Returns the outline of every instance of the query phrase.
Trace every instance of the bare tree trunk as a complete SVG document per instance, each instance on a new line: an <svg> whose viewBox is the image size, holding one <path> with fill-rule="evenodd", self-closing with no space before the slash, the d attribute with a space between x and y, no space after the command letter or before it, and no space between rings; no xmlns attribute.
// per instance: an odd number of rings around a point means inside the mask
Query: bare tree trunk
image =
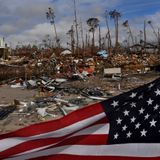
<svg viewBox="0 0 160 160"><path fill-rule="evenodd" d="M88 47L90 47L90 41L91 37L90 39L90 33L88 33Z"/></svg>
<svg viewBox="0 0 160 160"><path fill-rule="evenodd" d="M158 54L160 54L160 29L158 27Z"/></svg>
<svg viewBox="0 0 160 160"><path fill-rule="evenodd" d="M76 1L74 0L74 11L75 21L76 35L76 41L77 39L76 44L76 48L79 56L79 40L78 29L77 16L76 5Z"/></svg>
<svg viewBox="0 0 160 160"><path fill-rule="evenodd" d="M146 39L147 41L146 32L146 19L144 22L144 50L146 53Z"/></svg>
<svg viewBox="0 0 160 160"><path fill-rule="evenodd" d="M115 45L116 49L118 46L118 37L119 39L118 35L119 37L118 33L119 35L118 31L119 33L118 26L118 17L115 17L115 34L116 38Z"/></svg>
<svg viewBox="0 0 160 160"><path fill-rule="evenodd" d="M152 27L153 32L157 39L158 39L158 36L152 24L153 23L150 23L151 29Z"/></svg>
<svg viewBox="0 0 160 160"><path fill-rule="evenodd" d="M53 24L55 33L56 39L56 43L58 48L60 48L60 45L58 37L56 27L54 22Z"/></svg>
<svg viewBox="0 0 160 160"><path fill-rule="evenodd" d="M75 43L74 36L74 28L72 24L71 29L73 32L71 34L71 44L73 56L75 53L75 48L74 47Z"/></svg>
<svg viewBox="0 0 160 160"><path fill-rule="evenodd" d="M83 52L84 50L84 40L83 27L82 21L80 22L81 26L80 24L81 30L81 34L82 46Z"/></svg>
<svg viewBox="0 0 160 160"><path fill-rule="evenodd" d="M85 44L85 47L88 47L88 37L86 32Z"/></svg>
<svg viewBox="0 0 160 160"><path fill-rule="evenodd" d="M92 42L92 44L91 51L93 55L93 51L95 46L95 31L91 32L93 33Z"/></svg>
<svg viewBox="0 0 160 160"><path fill-rule="evenodd" d="M99 26L99 49L102 49L101 37L101 33L100 24Z"/></svg>
<svg viewBox="0 0 160 160"><path fill-rule="evenodd" d="M109 49L112 45L111 36L110 30L108 22L108 16L106 16L106 24L107 28L108 42L108 51Z"/></svg>
<svg viewBox="0 0 160 160"><path fill-rule="evenodd" d="M134 40L132 32L129 24L128 25L129 32L132 40L132 45L134 45Z"/></svg>

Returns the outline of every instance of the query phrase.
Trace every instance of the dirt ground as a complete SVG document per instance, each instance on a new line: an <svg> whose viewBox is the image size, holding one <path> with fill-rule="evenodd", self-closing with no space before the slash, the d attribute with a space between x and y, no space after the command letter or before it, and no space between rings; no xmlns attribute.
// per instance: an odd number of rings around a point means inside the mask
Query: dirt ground
<svg viewBox="0 0 160 160"><path fill-rule="evenodd" d="M36 90L30 90L18 88L12 88L8 85L2 85L4 86L0 86L0 104L12 103L14 99L21 101L31 101L34 97L37 92Z"/></svg>

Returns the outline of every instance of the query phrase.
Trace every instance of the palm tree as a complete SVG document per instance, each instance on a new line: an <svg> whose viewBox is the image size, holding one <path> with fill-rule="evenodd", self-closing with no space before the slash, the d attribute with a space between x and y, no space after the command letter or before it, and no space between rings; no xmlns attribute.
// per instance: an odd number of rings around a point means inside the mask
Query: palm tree
<svg viewBox="0 0 160 160"><path fill-rule="evenodd" d="M115 48L116 46L116 49L119 44L118 40L119 32L119 18L121 17L121 13L116 10L111 11L109 13L110 17L114 20L115 28L115 38L116 36L115 44Z"/></svg>
<svg viewBox="0 0 160 160"><path fill-rule="evenodd" d="M132 41L132 45L134 45L134 40L132 32L128 21L127 19L122 25L127 28Z"/></svg>
<svg viewBox="0 0 160 160"><path fill-rule="evenodd" d="M48 12L46 12L46 17L49 21L50 20L51 25L53 25L56 38L57 47L60 47L60 41L57 34L55 23L55 14L52 8L49 7L48 10Z"/></svg>
<svg viewBox="0 0 160 160"><path fill-rule="evenodd" d="M89 18L87 21L88 26L91 27L89 29L90 33L91 31L93 35L92 40L92 46L94 49L95 43L95 31L99 24L99 20L96 18Z"/></svg>

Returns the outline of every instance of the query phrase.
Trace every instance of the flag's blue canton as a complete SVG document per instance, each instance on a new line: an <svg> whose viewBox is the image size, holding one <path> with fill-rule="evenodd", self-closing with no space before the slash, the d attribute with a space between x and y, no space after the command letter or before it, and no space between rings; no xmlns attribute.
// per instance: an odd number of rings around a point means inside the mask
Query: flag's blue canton
<svg viewBox="0 0 160 160"><path fill-rule="evenodd" d="M158 79L150 83L136 89L132 90L128 92L112 98L103 102L102 103L105 109L105 111L109 120L110 125L109 138L109 144L130 143L159 143L160 141L160 79Z"/></svg>

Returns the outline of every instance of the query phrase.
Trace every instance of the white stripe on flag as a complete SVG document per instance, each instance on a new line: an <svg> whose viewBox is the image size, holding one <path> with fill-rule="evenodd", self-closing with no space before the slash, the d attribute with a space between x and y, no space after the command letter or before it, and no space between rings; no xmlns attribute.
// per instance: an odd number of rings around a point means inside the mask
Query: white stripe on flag
<svg viewBox="0 0 160 160"><path fill-rule="evenodd" d="M160 155L160 144L156 143L140 144L135 143L133 144L127 144L109 145L100 145L96 146L84 145L79 145L65 146L49 149L24 155L6 159L9 160L19 160L33 158L44 156L54 155L63 154L73 155L86 156L115 156L134 157L159 157Z"/></svg>
<svg viewBox="0 0 160 160"><path fill-rule="evenodd" d="M0 151L3 151L10 148L27 141L32 140L41 139L43 138L60 137L70 134L83 128L92 124L105 117L106 116L105 113L102 113L97 115L86 119L73 124L61 129L54 131L38 135L24 138L17 137L9 138L4 139L0 140Z"/></svg>
<svg viewBox="0 0 160 160"><path fill-rule="evenodd" d="M79 132L72 135L66 138L67 140L67 138L79 136L84 135L102 135L106 134L106 136L109 132L109 124L97 124L99 125L92 126ZM44 147L40 147L29 151L27 151L16 155L22 155L24 154L33 152L44 149L51 146L55 145L58 143L53 143L55 144L48 145Z"/></svg>

